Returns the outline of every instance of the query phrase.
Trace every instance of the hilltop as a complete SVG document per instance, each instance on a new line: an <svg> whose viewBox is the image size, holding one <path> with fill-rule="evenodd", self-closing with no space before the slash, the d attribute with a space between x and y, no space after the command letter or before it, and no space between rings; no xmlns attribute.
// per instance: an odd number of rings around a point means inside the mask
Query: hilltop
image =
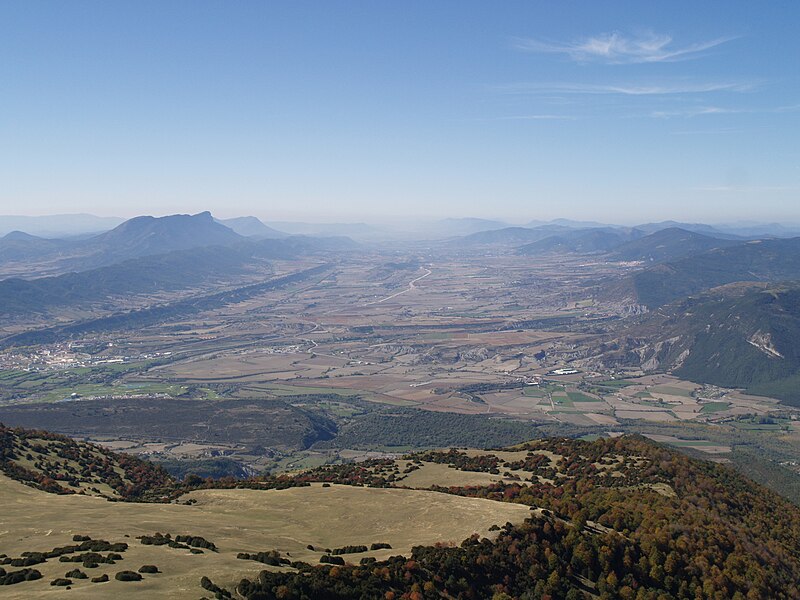
<svg viewBox="0 0 800 600"><path fill-rule="evenodd" d="M30 599L45 594L55 578L64 578L86 598L124 592L127 597L152 597L169 589L173 598L194 598L205 589L221 597L272 598L581 598L589 595L626 598L800 598L795 582L800 578L800 509L724 466L692 459L637 436L587 441L560 438L535 441L497 451L456 449L427 451L396 459L377 459L355 464L327 465L289 475L214 482L191 478L180 484L163 477L151 479L163 503L109 502L76 494L64 496L24 487L4 476L0 482L7 504L4 527L13 533L4 545L3 576ZM47 459L59 468L88 469L107 453L93 446L38 432L2 429L6 447L17 455L49 444ZM133 584L113 574L141 564L156 565ZM87 571L99 582L109 573L109 582L99 585L77 577ZM7 455L0 468L14 478ZM114 548L112 556L86 550ZM52 535L35 526L44 519Z"/></svg>
<svg viewBox="0 0 800 600"><path fill-rule="evenodd" d="M726 247L736 244L736 240L722 239L676 227L670 227L626 242L614 248L610 256L614 259L624 261L641 261L647 263L657 263L676 260L684 257L709 251L713 249Z"/></svg>

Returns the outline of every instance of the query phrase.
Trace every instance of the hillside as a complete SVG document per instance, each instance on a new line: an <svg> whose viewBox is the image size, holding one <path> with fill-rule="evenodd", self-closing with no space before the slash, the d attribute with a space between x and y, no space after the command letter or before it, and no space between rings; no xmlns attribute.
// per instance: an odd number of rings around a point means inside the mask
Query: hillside
<svg viewBox="0 0 800 600"><path fill-rule="evenodd" d="M733 240L725 240L675 227L660 230L640 238L629 241L614 248L610 255L613 259L623 261L641 261L647 263L657 263L672 261L692 255L699 254L717 248L722 248L741 243Z"/></svg>
<svg viewBox="0 0 800 600"><path fill-rule="evenodd" d="M35 236L19 231L13 231L0 238L0 263L24 260L41 256L69 248L70 242L62 240L47 239Z"/></svg>
<svg viewBox="0 0 800 600"><path fill-rule="evenodd" d="M305 448L317 441L330 439L336 433L336 425L327 417L275 400L223 400L211 402L203 400L182 400L137 398L133 400L84 400L73 402L42 403L0 407L0 422L19 427L42 428L68 435L156 440L163 439L175 441L184 440L198 442L242 445L246 447L260 446L280 450Z"/></svg>
<svg viewBox="0 0 800 600"><path fill-rule="evenodd" d="M800 279L800 238L789 239L759 240L714 249L695 255L657 265L630 275L620 284L610 284L606 289L606 293L616 297L628 296L631 301L652 308L658 307L699 292L730 283L742 281L759 281L764 282Z"/></svg>
<svg viewBox="0 0 800 600"><path fill-rule="evenodd" d="M488 245L516 246L537 241L570 230L566 227L551 225L547 225L535 228L509 227L494 230L482 231L450 240L452 245L466 247Z"/></svg>
<svg viewBox="0 0 800 600"><path fill-rule="evenodd" d="M602 252L615 248L624 243L641 237L642 233L634 229L610 228L594 228L571 231L545 238L518 248L517 253L525 255L537 255L545 253L573 253L584 254Z"/></svg>
<svg viewBox="0 0 800 600"><path fill-rule="evenodd" d="M7 476L44 491L57 494L85 494L117 499L155 499L161 490L171 488L175 483L164 470L153 464L125 454L113 453L100 446L77 442L67 437L40 430L5 427L0 421L0 470Z"/></svg>
<svg viewBox="0 0 800 600"><path fill-rule="evenodd" d="M745 388L754 393L774 396L796 405L800 405L800 305L800 285L750 287L732 286L666 306L657 312L646 315L635 324L621 332L604 358L605 364L641 364L648 370L669 370L684 379L734 388Z"/></svg>
<svg viewBox="0 0 800 600"><path fill-rule="evenodd" d="M229 248L211 247L180 251L127 260L110 266L30 280L11 278L0 281L0 316L12 316L41 313L57 308L80 305L83 309L98 305L107 305L116 297L178 290L200 285L229 281L246 273L248 265L252 260L248 254Z"/></svg>
<svg viewBox="0 0 800 600"><path fill-rule="evenodd" d="M154 597L169 591L171 598L195 598L207 591L217 596L257 599L450 598L572 598L761 598L800 598L800 509L722 465L692 459L637 436L589 441L548 438L497 451L460 450L428 451L397 459L371 460L357 464L325 465L308 471L244 481L204 482L196 478L174 487L172 504L109 502L85 496L48 494L0 476L5 506L4 581L16 586L8 590L34 599L47 594L56 578L65 578L81 597ZM97 447L78 443L69 450L68 464L93 463ZM113 574L144 564L156 565L133 584ZM46 434L5 430L7 444L30 435L48 441ZM55 448L70 444L55 436ZM163 479L154 487L164 493Z"/></svg>

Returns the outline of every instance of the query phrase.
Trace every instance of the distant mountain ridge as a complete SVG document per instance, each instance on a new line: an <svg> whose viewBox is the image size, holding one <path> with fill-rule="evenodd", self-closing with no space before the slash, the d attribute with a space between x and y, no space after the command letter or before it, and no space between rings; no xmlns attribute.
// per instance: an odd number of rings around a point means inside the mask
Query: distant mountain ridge
<svg viewBox="0 0 800 600"><path fill-rule="evenodd" d="M35 216L13 215L0 215L0 237L12 231L21 231L31 235L48 238L59 238L90 234L96 234L112 229L125 220L118 217L100 217L89 214L59 214L57 215Z"/></svg>
<svg viewBox="0 0 800 600"><path fill-rule="evenodd" d="M712 249L702 253L663 263L632 274L619 284L612 284L606 292L619 297L628 295L633 302L646 306L651 309L712 288L739 281L752 281L773 282L800 279L800 238L749 241Z"/></svg>
<svg viewBox="0 0 800 600"><path fill-rule="evenodd" d="M125 259L205 246L222 245L230 245L242 241L243 237L236 233L231 229L215 221L210 212L206 211L193 215L172 215L158 218L150 216L136 217L125 222L110 231L86 241L84 245L115 260L120 256Z"/></svg>
<svg viewBox="0 0 800 600"><path fill-rule="evenodd" d="M217 222L231 229L236 233L242 236L263 239L282 239L290 235L268 226L256 217L252 216L246 216L227 219L216 220Z"/></svg>
<svg viewBox="0 0 800 600"><path fill-rule="evenodd" d="M537 241L553 235L571 230L566 227L555 225L546 225L534 228L522 227L510 227L478 232L450 240L451 245L465 247L487 245L509 246L513 247Z"/></svg>
<svg viewBox="0 0 800 600"><path fill-rule="evenodd" d="M640 261L648 263L656 263L674 260L708 251L712 249L730 246L741 242L728 239L721 239L676 227L658 230L648 235L636 238L615 247L610 254L612 258L622 261Z"/></svg>
<svg viewBox="0 0 800 600"><path fill-rule="evenodd" d="M532 255L551 253L575 253L584 254L605 252L629 241L643 237L643 233L636 229L628 229L604 227L572 230L556 235L550 236L520 247L516 250L519 254Z"/></svg>

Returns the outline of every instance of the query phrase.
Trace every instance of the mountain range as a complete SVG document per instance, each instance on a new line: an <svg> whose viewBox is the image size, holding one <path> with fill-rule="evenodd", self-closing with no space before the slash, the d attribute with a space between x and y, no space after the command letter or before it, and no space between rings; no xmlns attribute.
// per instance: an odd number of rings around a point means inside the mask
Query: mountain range
<svg viewBox="0 0 800 600"><path fill-rule="evenodd" d="M605 292L620 298L627 297L632 302L652 309L691 295L719 286L739 281L772 282L800 279L800 238L758 240L727 245L722 241L714 242L715 248L696 254L664 262L631 274L621 282L611 284Z"/></svg>

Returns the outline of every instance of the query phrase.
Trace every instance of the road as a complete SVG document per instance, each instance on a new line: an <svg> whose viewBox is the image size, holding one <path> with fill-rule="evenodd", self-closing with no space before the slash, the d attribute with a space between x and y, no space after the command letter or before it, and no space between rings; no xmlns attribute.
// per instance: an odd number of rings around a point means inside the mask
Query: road
<svg viewBox="0 0 800 600"><path fill-rule="evenodd" d="M405 293L412 291L416 288L416 283L432 274L432 270L425 268L423 268L426 272L422 275L410 281L407 288L381 299L366 304L363 306L368 306L377 304L385 302Z"/></svg>

